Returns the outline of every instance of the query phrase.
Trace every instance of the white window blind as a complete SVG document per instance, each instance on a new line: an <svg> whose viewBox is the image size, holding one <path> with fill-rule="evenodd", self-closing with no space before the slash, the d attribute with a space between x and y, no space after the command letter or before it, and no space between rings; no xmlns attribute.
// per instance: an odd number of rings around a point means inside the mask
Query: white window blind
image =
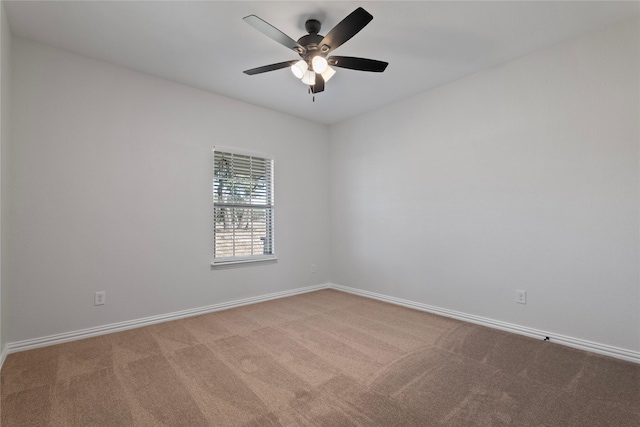
<svg viewBox="0 0 640 427"><path fill-rule="evenodd" d="M274 216L273 193L273 159L220 149L214 151L214 171L213 190L214 212L214 264L274 259L273 222Z"/></svg>

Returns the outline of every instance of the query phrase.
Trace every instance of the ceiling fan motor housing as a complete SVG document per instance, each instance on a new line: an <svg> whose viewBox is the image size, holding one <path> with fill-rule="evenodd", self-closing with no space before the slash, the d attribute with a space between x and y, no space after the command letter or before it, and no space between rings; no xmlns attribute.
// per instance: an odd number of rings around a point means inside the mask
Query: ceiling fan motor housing
<svg viewBox="0 0 640 427"><path fill-rule="evenodd" d="M314 34L308 34L298 39L298 43L306 48L306 52L300 53L300 55L303 59L308 60L319 54L325 55L329 51L328 47L325 49L321 49L317 46L325 37L316 33Z"/></svg>

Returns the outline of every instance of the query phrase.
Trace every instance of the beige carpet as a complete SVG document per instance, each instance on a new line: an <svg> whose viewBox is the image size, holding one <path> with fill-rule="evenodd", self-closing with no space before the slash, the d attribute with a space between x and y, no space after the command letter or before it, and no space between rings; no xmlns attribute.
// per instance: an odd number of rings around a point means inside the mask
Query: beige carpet
<svg viewBox="0 0 640 427"><path fill-rule="evenodd" d="M9 355L1 372L1 426L25 426L348 426L640 426L640 365L591 354L540 340L535 340L331 290L320 291L113 334Z"/></svg>

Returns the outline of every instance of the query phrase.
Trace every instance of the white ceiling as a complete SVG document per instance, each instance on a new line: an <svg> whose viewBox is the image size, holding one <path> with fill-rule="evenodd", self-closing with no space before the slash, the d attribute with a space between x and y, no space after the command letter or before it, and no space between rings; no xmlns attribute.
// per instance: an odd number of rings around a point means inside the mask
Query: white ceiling
<svg viewBox="0 0 640 427"><path fill-rule="evenodd" d="M640 2L587 1L549 2L493 2L377 1L355 2L327 1L121 1L39 2L5 1L7 15L13 34L257 105L326 124L333 124L548 46L637 15L640 10ZM365 57L390 62L385 73L369 73L340 69L313 102L305 87L287 69L251 76L243 74L243 70L297 58L296 54L262 34L241 19L254 13L296 40L304 34L304 21L314 17L324 24L320 34L324 34L357 7L363 7L375 17L363 30L335 51L336 55Z"/></svg>

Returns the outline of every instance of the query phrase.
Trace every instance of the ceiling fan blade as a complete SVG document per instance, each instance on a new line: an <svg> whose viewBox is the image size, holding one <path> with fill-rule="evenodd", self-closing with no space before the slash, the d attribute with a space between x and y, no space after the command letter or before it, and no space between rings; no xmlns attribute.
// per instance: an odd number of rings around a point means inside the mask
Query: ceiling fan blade
<svg viewBox="0 0 640 427"><path fill-rule="evenodd" d="M311 91L313 94L318 93L324 91L325 86L325 82L322 76L318 73L316 73L315 76L315 84L311 86Z"/></svg>
<svg viewBox="0 0 640 427"><path fill-rule="evenodd" d="M275 27L255 15L250 15L243 18L246 22L270 38L286 47L295 51L298 53L302 54L306 52L306 48L299 44L293 39Z"/></svg>
<svg viewBox="0 0 640 427"><path fill-rule="evenodd" d="M356 70L374 72L383 72L389 64L386 62L364 58L341 56L333 56L326 59L331 66L332 66Z"/></svg>
<svg viewBox="0 0 640 427"><path fill-rule="evenodd" d="M263 66L244 71L245 74L249 75L253 75L262 73L276 70L288 67L294 64L300 60L293 60L267 65Z"/></svg>
<svg viewBox="0 0 640 427"><path fill-rule="evenodd" d="M335 49L350 39L369 23L374 17L361 7L359 7L335 26L323 39L318 45L323 53L327 53Z"/></svg>

